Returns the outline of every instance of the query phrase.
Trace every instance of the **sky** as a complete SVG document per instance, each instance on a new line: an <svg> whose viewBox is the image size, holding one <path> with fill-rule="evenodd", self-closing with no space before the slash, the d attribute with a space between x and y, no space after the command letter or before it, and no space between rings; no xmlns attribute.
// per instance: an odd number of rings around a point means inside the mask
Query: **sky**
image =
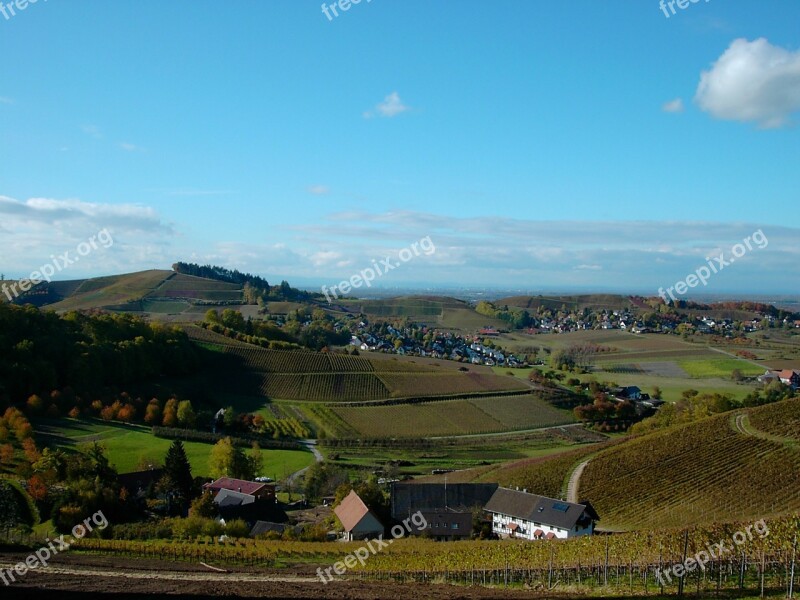
<svg viewBox="0 0 800 600"><path fill-rule="evenodd" d="M60 280L169 267L176 261L216 264L307 287L336 284L389 257L399 266L375 278L375 287L422 286L657 293L723 257L724 266L686 293L800 293L798 202L800 186L800 4L794 0L701 0L659 5L659 1L363 0L345 10L330 0L173 0L43 0L33 3L1 1L0 28L0 274L19 279L52 263ZM429 240L433 252L408 253L419 240ZM89 243L99 235L113 244Z"/></svg>

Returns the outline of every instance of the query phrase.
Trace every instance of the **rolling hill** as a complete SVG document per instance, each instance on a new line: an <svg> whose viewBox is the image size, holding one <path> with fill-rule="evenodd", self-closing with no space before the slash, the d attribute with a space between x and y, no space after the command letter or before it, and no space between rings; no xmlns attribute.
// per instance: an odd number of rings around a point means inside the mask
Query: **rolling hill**
<svg viewBox="0 0 800 600"><path fill-rule="evenodd" d="M195 305L209 303L241 303L243 298L242 287L234 284L181 274L166 270L150 270L141 272L80 280L43 282L18 299L18 303L28 303L58 311L90 309L102 309L116 311L176 314L188 311Z"/></svg>
<svg viewBox="0 0 800 600"><path fill-rule="evenodd" d="M781 402L714 416L700 421L634 438L627 438L581 448L551 457L528 459L462 473L460 481L496 481L505 486L525 488L531 492L565 498L570 477L580 464L588 462L578 480L576 495L579 500L591 502L601 517L600 528L611 531L655 529L759 519L790 514L800 510L800 430L800 397Z"/></svg>
<svg viewBox="0 0 800 600"><path fill-rule="evenodd" d="M480 395L508 392L526 392L531 388L518 378L496 375L487 367L470 365L464 373L452 367L458 363L439 364L434 361L378 358L374 359L339 354L304 351L268 350L242 343L229 343L228 338L197 327L190 327L185 329L190 336L221 355L224 360L214 361L212 367L217 370L219 379L226 387L244 395L255 394L269 399L313 401L331 403L371 402L442 396L457 394Z"/></svg>

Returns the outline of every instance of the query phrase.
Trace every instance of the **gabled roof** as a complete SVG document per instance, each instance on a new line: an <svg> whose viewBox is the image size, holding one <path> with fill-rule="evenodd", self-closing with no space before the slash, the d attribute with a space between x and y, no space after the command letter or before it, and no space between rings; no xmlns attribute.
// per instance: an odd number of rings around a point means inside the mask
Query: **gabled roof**
<svg viewBox="0 0 800 600"><path fill-rule="evenodd" d="M347 532L352 531L358 524L370 511L356 492L353 489L348 496L344 498L340 504L333 509L334 512Z"/></svg>
<svg viewBox="0 0 800 600"><path fill-rule="evenodd" d="M254 495L268 485L264 483L237 479L226 477L218 479L210 484L206 484L204 487L208 489L224 489L245 494Z"/></svg>
<svg viewBox="0 0 800 600"><path fill-rule="evenodd" d="M253 495L241 493L225 489L221 489L214 499L214 502L220 507L225 507L242 506L255 503L256 499Z"/></svg>
<svg viewBox="0 0 800 600"><path fill-rule="evenodd" d="M555 527L567 529L573 528L588 510L586 506L509 489L505 488L498 488L485 506L485 510L492 513L501 514ZM595 512L591 510L588 514Z"/></svg>
<svg viewBox="0 0 800 600"><path fill-rule="evenodd" d="M427 512L444 512L445 510L461 512L468 511L474 507L483 507L497 489L499 484L493 483L472 484L468 483L450 484L426 483L398 483L393 483L391 495L392 517L396 519L403 519L418 511Z"/></svg>

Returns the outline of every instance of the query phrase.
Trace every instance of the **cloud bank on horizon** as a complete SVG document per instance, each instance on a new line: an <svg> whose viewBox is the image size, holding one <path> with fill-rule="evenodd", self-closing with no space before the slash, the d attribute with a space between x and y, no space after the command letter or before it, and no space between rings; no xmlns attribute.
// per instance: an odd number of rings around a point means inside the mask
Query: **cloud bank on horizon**
<svg viewBox="0 0 800 600"><path fill-rule="evenodd" d="M398 250L427 235L436 243L437 253L413 261L381 283L387 287L421 285L550 288L577 288L625 291L646 290L680 278L760 229L769 240L769 247L755 255L748 256L716 278L713 287L702 291L723 293L764 291L772 281L786 281L787 285L774 287L776 291L793 292L792 282L800 275L800 228L759 223L725 223L702 221L602 221L517 219L495 216L454 218L446 215L408 211L380 213L345 211L328 213L319 223L288 225L283 235L257 242L236 240L210 242L200 249L184 237L177 225L167 223L153 208L131 205L101 205L72 200L33 199L22 201L0 196L0 207L6 251L3 260L6 277L25 276L38 264L105 227L114 235L115 245L62 275L62 279L89 277L153 268L166 270L175 260L221 265L276 278L322 281L348 277L354 272L388 256L396 259Z"/></svg>

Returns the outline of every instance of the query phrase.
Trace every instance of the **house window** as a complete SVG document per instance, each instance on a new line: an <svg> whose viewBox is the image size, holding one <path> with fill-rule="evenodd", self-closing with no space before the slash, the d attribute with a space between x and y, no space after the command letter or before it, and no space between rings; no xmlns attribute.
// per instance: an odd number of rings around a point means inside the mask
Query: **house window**
<svg viewBox="0 0 800 600"><path fill-rule="evenodd" d="M459 528L459 524L455 522L451 524L451 528L454 530L460 529Z"/></svg>

